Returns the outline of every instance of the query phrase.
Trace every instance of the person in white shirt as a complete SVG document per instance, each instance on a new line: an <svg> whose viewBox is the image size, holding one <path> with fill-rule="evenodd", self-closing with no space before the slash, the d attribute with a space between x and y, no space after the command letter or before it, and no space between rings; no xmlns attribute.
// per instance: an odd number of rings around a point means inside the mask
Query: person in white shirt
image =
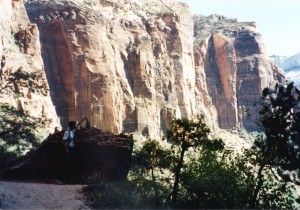
<svg viewBox="0 0 300 210"><path fill-rule="evenodd" d="M68 124L68 128L65 132L62 141L63 139L63 142L65 146L67 152L71 151L71 149L72 151L75 145L74 138L75 133L76 129L76 122L74 121L70 121Z"/></svg>

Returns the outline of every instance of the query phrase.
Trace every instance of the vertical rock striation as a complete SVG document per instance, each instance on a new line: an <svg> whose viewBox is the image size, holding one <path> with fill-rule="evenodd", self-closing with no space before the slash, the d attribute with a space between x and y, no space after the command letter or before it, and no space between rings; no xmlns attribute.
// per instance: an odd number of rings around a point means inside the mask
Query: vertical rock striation
<svg viewBox="0 0 300 210"><path fill-rule="evenodd" d="M78 119L84 116L88 116L93 125L107 131L118 133L123 131L132 132L137 130L152 136L158 135L168 125L171 116L186 116L197 113L195 98L195 81L193 49L193 22L186 5L169 2L155 1L151 2L145 1L117 1L98 1L28 1L26 7L32 21L37 23L41 34L42 54L53 100L58 114L64 125L70 119Z"/></svg>
<svg viewBox="0 0 300 210"><path fill-rule="evenodd" d="M47 118L53 122L49 124L49 129L54 129L54 126L59 125L57 116L49 94L46 93L39 90L33 90L21 82L17 82L13 85L8 82L8 78L12 76L12 74L18 70L37 75L35 83L47 84L47 82L43 68L43 63L40 51L39 31L36 25L30 23L24 4L22 0L0 0L0 80L2 88L0 92L0 105L5 104L9 104L19 109L30 112L28 113L34 117Z"/></svg>
<svg viewBox="0 0 300 210"><path fill-rule="evenodd" d="M261 36L257 31L254 22L238 22L234 19L228 19L222 16L212 15L208 17L200 16L194 17L195 25L195 54L202 54L205 58L201 63L204 67L209 96L211 97L212 103L217 109L218 122L220 127L227 129L239 125L244 127L249 130L253 130L257 129L253 121L257 114L257 112L253 105L259 98L264 87L272 86L275 82L284 82L284 74L282 70L274 66L268 59L265 52ZM247 118L245 111L247 108L252 115L252 119Z"/></svg>
<svg viewBox="0 0 300 210"><path fill-rule="evenodd" d="M123 0L119 1L107 0L59 0L55 1L39 0L27 0L26 5L27 11L32 22L36 23L40 31L42 55L52 98L63 126L70 120L87 116L97 128L115 133L140 131L153 137L158 136L167 128L172 117L187 117L195 114L204 113L210 125L215 127L217 121L221 128L233 128L240 123L249 129L254 129L254 125L246 119L243 109L251 106L259 96L263 87L283 78L281 72L272 65L264 54L261 38L252 23L242 23L219 16L203 17L192 17L187 5L170 0Z"/></svg>

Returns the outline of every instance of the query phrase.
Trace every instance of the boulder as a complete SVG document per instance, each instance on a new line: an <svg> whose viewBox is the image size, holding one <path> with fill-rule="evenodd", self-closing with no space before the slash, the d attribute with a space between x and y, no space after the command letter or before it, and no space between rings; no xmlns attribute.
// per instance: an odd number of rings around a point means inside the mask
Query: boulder
<svg viewBox="0 0 300 210"><path fill-rule="evenodd" d="M95 173L101 174L105 179L116 180L125 179L129 171L131 162L131 157L133 146L133 142L132 138L121 134L119 135L113 135L109 133L103 133L99 130L94 128L89 129L82 129L76 132L76 138L75 147L72 152L67 153L61 140L65 131L59 131L53 134L49 135L47 139L34 151L30 151L30 152L11 163L11 166L1 171L1 179L7 179L30 180L53 180L57 179L67 183L83 183L86 177Z"/></svg>

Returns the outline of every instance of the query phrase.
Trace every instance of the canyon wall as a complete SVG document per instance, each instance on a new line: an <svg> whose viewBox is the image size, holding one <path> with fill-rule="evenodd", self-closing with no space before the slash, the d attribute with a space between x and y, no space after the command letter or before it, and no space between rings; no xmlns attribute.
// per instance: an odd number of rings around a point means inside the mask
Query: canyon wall
<svg viewBox="0 0 300 210"><path fill-rule="evenodd" d="M0 0L0 80L1 84L0 97L0 106L7 104L21 110L27 111L32 116L51 120L51 123L47 127L48 131L54 129L55 126L59 126L59 121L54 107L47 89L47 82L43 67L43 61L41 57L39 35L39 31L36 25L30 22L22 0ZM31 75L35 75L34 83L37 85L44 85L44 90L33 89L28 86L28 81L15 80L13 83L11 79L16 72L20 73L20 75L25 72Z"/></svg>
<svg viewBox="0 0 300 210"><path fill-rule="evenodd" d="M217 110L217 114L219 126L226 129L235 127L236 125L245 127L248 130L256 130L257 128L253 122L256 118L258 114L257 107L252 106L260 98L263 88L275 85L276 82L285 83L284 72L270 62L266 54L261 35L257 30L255 22L239 22L235 19L228 19L223 16L216 15L212 15L208 17L200 16L194 17L195 27L195 51L196 63L195 68L201 70L206 77L206 81L211 102ZM248 118L247 114L251 114L252 118Z"/></svg>
<svg viewBox="0 0 300 210"><path fill-rule="evenodd" d="M37 24L40 33L41 51L52 99L63 126L70 120L75 120L87 116L95 127L115 133L140 131L153 137L160 136L168 126L172 117L187 117L203 112L210 127L231 128L242 125L249 129L255 129L254 124L244 115L244 109L251 108L263 88L283 79L282 71L271 64L265 54L260 34L256 30L254 23L242 23L219 16L201 17L192 17L186 4L170 0L123 0L119 1L107 0L58 0L54 1L40 0L28 0L25 5L31 21Z"/></svg>

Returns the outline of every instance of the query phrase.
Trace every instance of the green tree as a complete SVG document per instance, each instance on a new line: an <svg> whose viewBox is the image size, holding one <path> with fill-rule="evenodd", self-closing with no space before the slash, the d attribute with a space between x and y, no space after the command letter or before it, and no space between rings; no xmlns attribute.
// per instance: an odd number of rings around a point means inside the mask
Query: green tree
<svg viewBox="0 0 300 210"><path fill-rule="evenodd" d="M39 128L45 127L50 121L46 119L40 118L36 118L31 116L23 110L18 110L15 108L6 104L0 106L0 163L0 167L3 167L7 161L17 157L30 147L36 147L39 143L40 138L35 131Z"/></svg>
<svg viewBox="0 0 300 210"><path fill-rule="evenodd" d="M275 89L267 88L263 90L261 99L259 104L261 108L259 112L261 116L256 123L262 127L263 127L266 138L262 143L256 146L264 147L265 155L269 158L271 163L274 165L284 166L292 168L299 168L299 150L294 149L300 144L300 111L299 107L300 101L300 92L297 87L294 86L292 82L285 85L276 84Z"/></svg>
<svg viewBox="0 0 300 210"><path fill-rule="evenodd" d="M236 155L234 155L233 151L227 149L211 150L211 148L202 147L197 153L198 155L192 154L183 171L182 172L181 180L183 191L184 191L182 201L180 208L207 209L226 209L230 208L241 209L247 206L248 187L243 175L243 171L239 169L239 168L235 161Z"/></svg>
<svg viewBox="0 0 300 210"><path fill-rule="evenodd" d="M146 195L143 192L143 197L152 198L151 192L154 188L155 202L155 207L162 207L163 203L164 203L163 199L164 193L167 193L166 187L164 187L162 183L156 180L155 171L159 171L162 169L168 169L172 158L168 149L162 147L158 141L149 139L144 142L142 148L135 150L133 156L133 163L135 168L135 172L131 172L131 178L130 176L131 181L135 183L137 187L138 186L143 186L140 188L147 189ZM150 171L151 177L151 186L147 186L147 179L144 179L144 174L148 172L146 171Z"/></svg>
<svg viewBox="0 0 300 210"><path fill-rule="evenodd" d="M294 209L294 204L295 198L292 192L292 186L279 176L278 171L281 168L278 166L273 164L273 163L266 154L266 149L264 145L265 140L263 135L257 135L254 144L251 148L245 150L243 154L238 158L237 162L239 166L239 169L243 172L246 186L248 190L247 195L247 207L251 209L271 208L282 209Z"/></svg>
<svg viewBox="0 0 300 210"><path fill-rule="evenodd" d="M300 143L300 137L299 133L300 129L300 112L299 107L300 91L291 83L288 84L284 85L276 84L275 88L266 88L263 90L261 98L258 104L260 116L256 123L263 128L265 136L259 135L256 139L252 148L245 153L244 165L252 168L247 168L248 171L252 171L252 175L249 174L248 178L252 176L253 190L249 202L249 208L260 208L262 198L261 196L267 181L266 176L275 178L277 176L273 172L274 168L281 169L295 169L299 168L299 152L297 148ZM280 184L285 187L285 182ZM250 161L250 165L246 163Z"/></svg>
<svg viewBox="0 0 300 210"><path fill-rule="evenodd" d="M178 195L180 178L182 169L184 165L184 161L187 151L191 148L197 149L202 146L210 147L210 149L216 149L223 148L224 144L222 140L218 139L210 140L208 137L210 130L205 123L203 115L199 115L194 119L189 119L185 118L179 119L174 119L171 123L170 129L167 132L166 139L171 143L175 161L174 167L172 170L174 173L174 183L172 189L172 191L169 196L170 198L172 195L172 202L176 204ZM178 151L178 153L175 152Z"/></svg>
<svg viewBox="0 0 300 210"><path fill-rule="evenodd" d="M1 103L0 106L0 167L3 167L10 160L18 156L27 149L33 146L37 146L39 141L39 137L36 131L38 128L42 128L47 126L50 122L50 120L44 117L38 118L30 116L29 113L21 109L18 109L6 103ZM1 72L0 94L13 94L17 99L21 87L25 87L28 88L28 92L31 93L37 92L41 94L46 96L48 92L47 85L44 77L41 71L33 73L26 72L21 68L20 68L14 72L12 70L5 72Z"/></svg>

